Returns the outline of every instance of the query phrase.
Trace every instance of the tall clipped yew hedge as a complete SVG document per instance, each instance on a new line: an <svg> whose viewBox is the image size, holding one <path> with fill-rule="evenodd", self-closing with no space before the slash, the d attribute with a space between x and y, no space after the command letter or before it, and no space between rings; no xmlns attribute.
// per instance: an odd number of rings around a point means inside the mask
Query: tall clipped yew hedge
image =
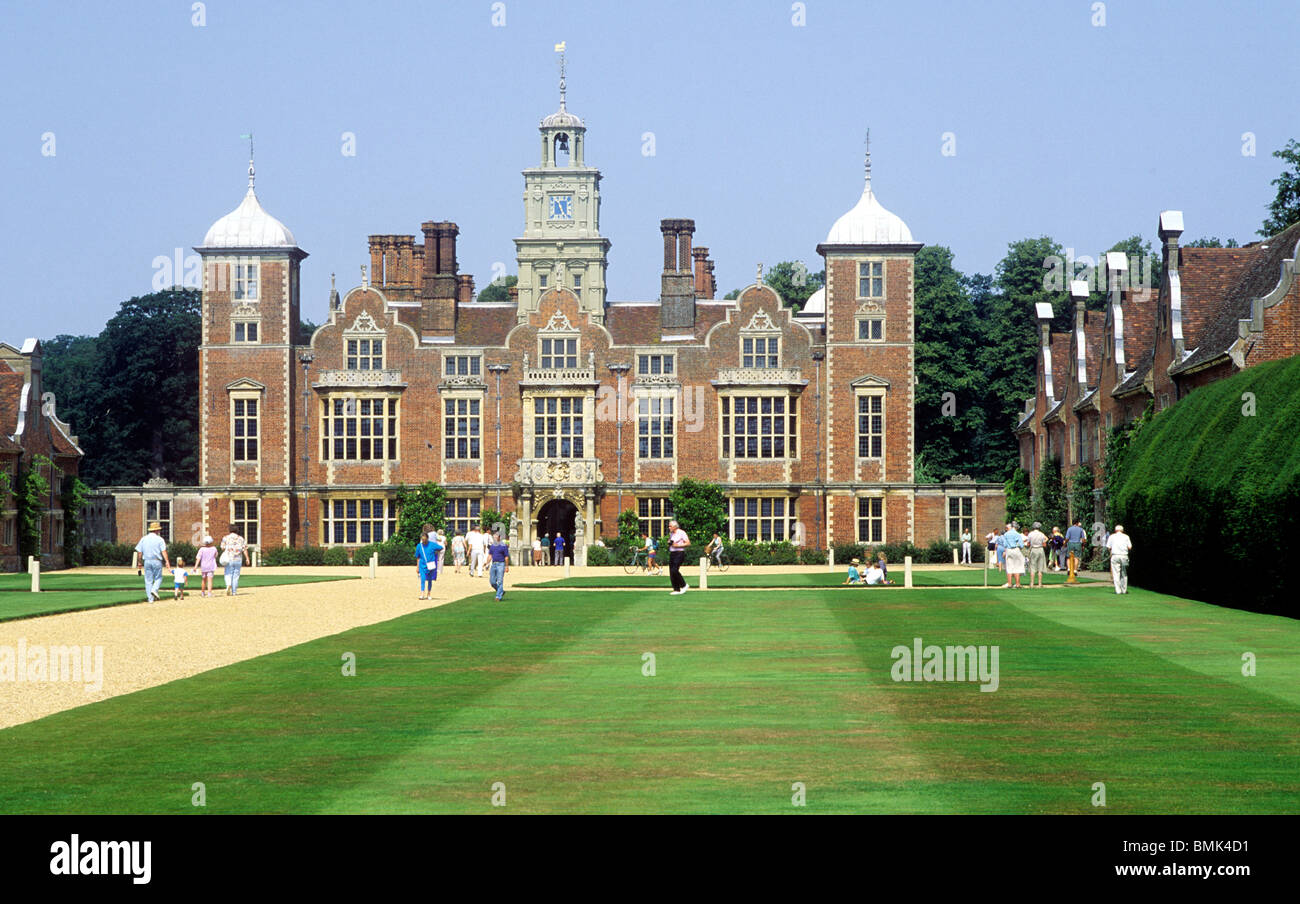
<svg viewBox="0 0 1300 904"><path fill-rule="evenodd" d="M1252 367L1224 381L1200 388L1153 418L1134 435L1119 470L1115 486L1108 488L1112 520L1122 522L1134 541L1130 572L1133 582L1141 587L1243 609L1300 617L1300 569L1293 551L1300 526L1300 356Z"/></svg>

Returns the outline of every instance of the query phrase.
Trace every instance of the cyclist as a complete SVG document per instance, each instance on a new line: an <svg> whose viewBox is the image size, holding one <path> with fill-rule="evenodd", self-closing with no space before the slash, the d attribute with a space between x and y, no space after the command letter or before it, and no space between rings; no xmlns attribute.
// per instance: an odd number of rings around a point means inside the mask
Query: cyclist
<svg viewBox="0 0 1300 904"><path fill-rule="evenodd" d="M660 569L656 561L657 545L654 539L647 533L645 533L643 550L646 554L646 566L647 572L659 573Z"/></svg>
<svg viewBox="0 0 1300 904"><path fill-rule="evenodd" d="M723 541L718 532L714 532L712 538L706 548L706 554L712 557L714 564L720 567L723 550Z"/></svg>

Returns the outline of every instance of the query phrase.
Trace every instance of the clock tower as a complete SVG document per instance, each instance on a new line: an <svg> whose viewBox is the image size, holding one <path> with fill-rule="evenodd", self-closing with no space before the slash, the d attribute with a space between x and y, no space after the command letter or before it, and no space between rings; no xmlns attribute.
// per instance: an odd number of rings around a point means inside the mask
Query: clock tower
<svg viewBox="0 0 1300 904"><path fill-rule="evenodd" d="M541 295L550 288L562 287L572 290L579 298L580 309L589 313L596 324L604 321L607 258L610 242L599 234L599 170L584 163L585 129L582 119L566 110L564 56L560 57L560 109L540 122L541 164L524 170L525 231L516 241L518 270L518 320L523 323L536 310Z"/></svg>

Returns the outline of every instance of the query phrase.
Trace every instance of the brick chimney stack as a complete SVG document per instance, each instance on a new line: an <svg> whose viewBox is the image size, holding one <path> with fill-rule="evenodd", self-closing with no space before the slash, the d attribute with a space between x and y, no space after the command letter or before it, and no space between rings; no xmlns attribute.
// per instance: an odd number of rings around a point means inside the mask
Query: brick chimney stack
<svg viewBox="0 0 1300 904"><path fill-rule="evenodd" d="M1158 233L1162 243L1163 277L1169 284L1166 303L1169 308L1167 314L1170 327L1174 362L1181 362L1186 350L1182 319L1180 259L1179 238L1184 230L1183 212L1171 210L1160 212Z"/></svg>
<svg viewBox="0 0 1300 904"><path fill-rule="evenodd" d="M694 221L690 219L665 219L660 221L664 242L664 268L661 278L661 290L660 305L662 329L688 332L694 329L696 287L692 269L691 237L695 229Z"/></svg>
<svg viewBox="0 0 1300 904"><path fill-rule="evenodd" d="M696 246L692 252L694 267L694 278L695 294L697 298L714 299L716 288L714 284L713 269L714 265L708 256L709 249L704 246Z"/></svg>
<svg viewBox="0 0 1300 904"><path fill-rule="evenodd" d="M423 331L441 335L454 335L456 320L456 308L459 291L456 258L456 238L459 229L454 222L430 222L422 223L424 239L423 265L424 271L420 289Z"/></svg>

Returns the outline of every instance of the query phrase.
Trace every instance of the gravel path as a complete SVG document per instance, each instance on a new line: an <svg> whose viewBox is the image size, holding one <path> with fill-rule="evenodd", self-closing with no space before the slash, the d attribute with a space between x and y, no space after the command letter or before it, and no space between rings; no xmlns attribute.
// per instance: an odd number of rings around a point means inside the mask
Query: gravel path
<svg viewBox="0 0 1300 904"><path fill-rule="evenodd" d="M0 729L35 720L50 714L165 683L357 627L376 623L490 590L487 579L454 574L450 567L436 583L433 601L419 601L415 565L379 568L376 580L368 580L368 568L260 568L257 574L356 574L363 580L267 587L242 587L237 597L226 597L218 575L215 596L203 599L194 591L183 601L173 600L165 580L160 603L129 605L0 623L0 667L7 655L11 664L24 646L30 664L33 649L61 646L92 647L89 666L78 681L19 681L0 672ZM94 689L95 657L94 648L102 648L102 686ZM123 569L81 569L86 573L128 573ZM508 587L527 570L515 569L508 575Z"/></svg>

